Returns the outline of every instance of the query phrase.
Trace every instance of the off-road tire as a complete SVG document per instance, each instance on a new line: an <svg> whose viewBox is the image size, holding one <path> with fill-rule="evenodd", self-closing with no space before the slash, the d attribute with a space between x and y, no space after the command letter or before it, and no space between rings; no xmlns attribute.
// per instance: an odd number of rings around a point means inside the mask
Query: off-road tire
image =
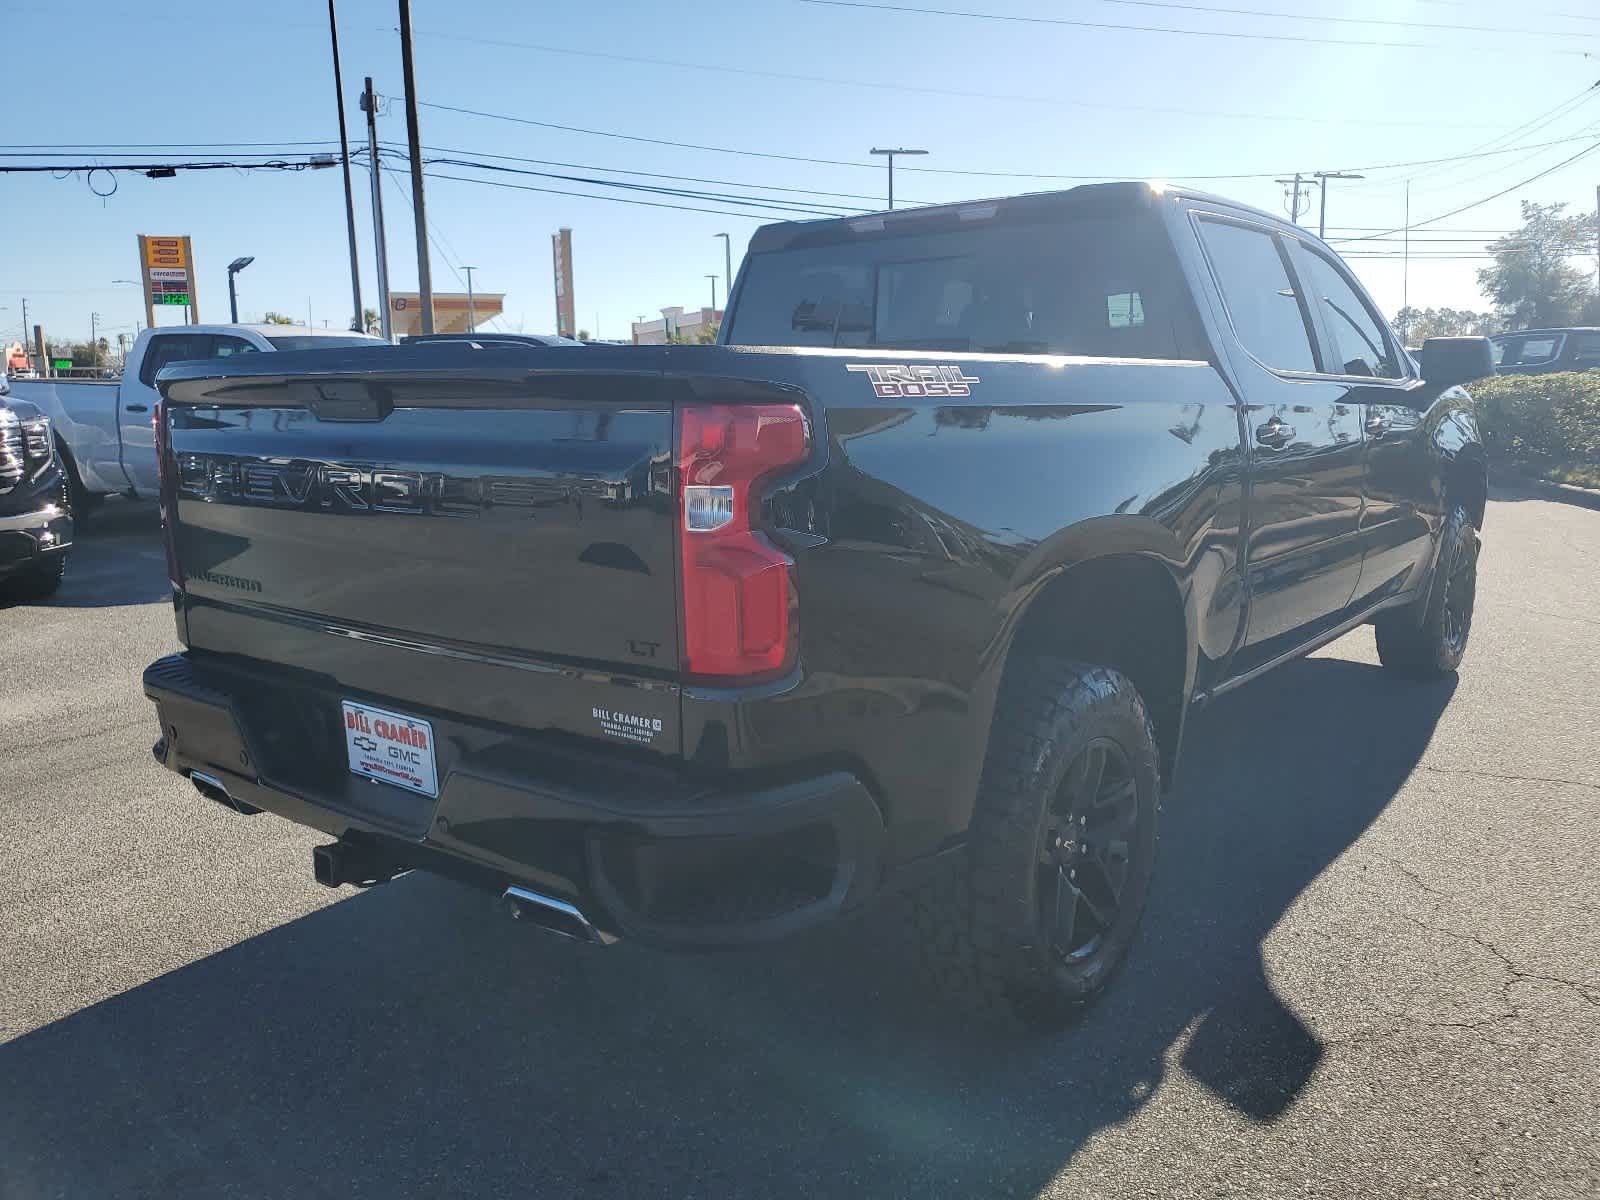
<svg viewBox="0 0 1600 1200"><path fill-rule="evenodd" d="M903 899L926 980L960 1007L996 1024L1053 1027L1066 1023L1104 990L1128 954L1148 893L1155 854L1160 788L1160 757L1144 703L1129 680L1111 669L1056 659L1038 659L1011 666L995 713L966 854ZM1043 897L1039 863L1052 808L1067 771L1092 744L1103 747L1108 740L1121 751L1137 800L1121 903L1097 953L1077 964L1051 947L1038 910Z"/></svg>
<svg viewBox="0 0 1600 1200"><path fill-rule="evenodd" d="M1439 552L1428 589L1421 598L1406 607L1379 614L1374 623L1379 657L1384 667L1413 678L1436 678L1456 671L1464 655L1473 615L1479 540L1467 508L1458 504L1450 509L1441 528Z"/></svg>

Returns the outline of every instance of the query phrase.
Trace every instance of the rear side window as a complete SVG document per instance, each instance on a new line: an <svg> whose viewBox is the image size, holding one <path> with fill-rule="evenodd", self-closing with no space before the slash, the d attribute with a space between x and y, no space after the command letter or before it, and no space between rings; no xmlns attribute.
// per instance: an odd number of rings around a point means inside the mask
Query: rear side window
<svg viewBox="0 0 1600 1200"><path fill-rule="evenodd" d="M1559 335L1512 336L1496 340L1493 344L1496 365L1507 366L1538 365L1551 362L1557 355L1561 342Z"/></svg>
<svg viewBox="0 0 1600 1200"><path fill-rule="evenodd" d="M1329 373L1368 377L1399 378L1404 374L1391 344L1367 303L1341 271L1319 253L1301 243L1298 249L1298 260L1313 307L1319 314L1331 346L1331 360L1325 367Z"/></svg>
<svg viewBox="0 0 1600 1200"><path fill-rule="evenodd" d="M1317 368L1301 302L1280 251L1278 239L1269 231L1206 218L1200 222L1202 240L1237 337L1246 350L1260 362L1280 370L1313 371Z"/></svg>
<svg viewBox="0 0 1600 1200"><path fill-rule="evenodd" d="M1572 360L1575 366L1584 369L1600 366L1600 332L1580 332L1570 335L1574 342Z"/></svg>
<svg viewBox="0 0 1600 1200"><path fill-rule="evenodd" d="M145 356L140 368L139 379L145 386L153 386L156 374L164 367L175 362L209 358L212 353L213 338L210 334L187 333L171 333L153 336L147 346Z"/></svg>
<svg viewBox="0 0 1600 1200"><path fill-rule="evenodd" d="M253 343L241 338L224 335L217 335L213 341L213 347L208 357L226 358L242 354L258 352L258 348Z"/></svg>
<svg viewBox="0 0 1600 1200"><path fill-rule="evenodd" d="M1128 217L1071 217L1038 224L1002 224L927 234L878 237L753 255L740 288L728 338L729 344L883 348L1144 358L1200 358L1187 291L1183 288L1165 231L1155 218L1136 214Z"/></svg>

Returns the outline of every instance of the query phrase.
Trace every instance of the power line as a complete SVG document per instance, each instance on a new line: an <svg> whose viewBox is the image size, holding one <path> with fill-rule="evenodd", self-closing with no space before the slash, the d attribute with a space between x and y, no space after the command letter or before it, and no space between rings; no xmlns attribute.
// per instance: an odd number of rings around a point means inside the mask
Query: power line
<svg viewBox="0 0 1600 1200"><path fill-rule="evenodd" d="M542 187L496 180L457 176L429 171L424 171L428 177L501 188L598 200L647 207L706 213L721 216L735 216L770 222L775 219L772 214L741 211L729 208L711 208L682 205Z"/></svg>
<svg viewBox="0 0 1600 1200"><path fill-rule="evenodd" d="M1482 199L1463 205L1442 214L1403 226L1383 231L1384 234L1400 233L1406 230L1426 226L1481 206L1540 179L1600 149L1600 139L1596 139L1588 147L1529 177ZM1380 234L1371 234L1346 240L1350 242L1367 242L1379 239Z"/></svg>
<svg viewBox="0 0 1600 1200"><path fill-rule="evenodd" d="M483 159L492 159L546 166L554 166L685 182L711 184L834 198L860 199L876 202L881 198L881 193L850 193L702 177L599 166L555 160L545 160L520 156L425 145L423 150L440 153L465 155ZM385 149L396 149L392 143L382 143ZM916 203L935 203L931 201L912 201Z"/></svg>
<svg viewBox="0 0 1600 1200"><path fill-rule="evenodd" d="M1347 25L1372 25L1396 28L1503 33L1531 36L1572 37L1567 31L1529 29L1505 26L1413 21L1373 18L1339 16L1180 3L1169 0L1101 0L1105 3L1134 7L1329 23Z"/></svg>
<svg viewBox="0 0 1600 1200"><path fill-rule="evenodd" d="M531 51L546 54L776 80L965 99L977 99L1094 110L1124 114L1132 112L1248 121L1399 128L1479 128L1471 124L1446 124L1436 121L1348 119L1337 116L1308 115L1201 109L1076 100L1060 97L970 90L949 87L796 73L571 48L546 44L437 31L426 31L425 36L474 44Z"/></svg>
<svg viewBox="0 0 1600 1200"><path fill-rule="evenodd" d="M1503 56L1509 52L1505 47L1458 46L1427 42L1409 42L1335 38L1295 34L1190 29L1173 27L1090 21L1068 18L994 13L870 2L866 0L800 0L801 3L822 6L949 17L1021 24L1059 26L1105 30L1154 33L1222 39L1379 48L1441 50L1453 53L1479 53ZM1588 57L1582 50L1542 49L1519 52L1567 56Z"/></svg>
<svg viewBox="0 0 1600 1200"><path fill-rule="evenodd" d="M421 106L460 114L583 135L696 151L818 165L836 166L878 171L873 164L679 141L569 125L443 103L419 101ZM925 174L1083 182L1149 177L1205 182L1218 181L1274 179L1286 171L1227 174L1197 174L1175 173L1147 177L1136 172L1089 174L1064 174L937 167L902 167L902 171ZM1527 145L1473 153L1394 163L1342 167L1341 170L1368 171L1430 165L1503 154L1590 139L1593 135L1583 134Z"/></svg>
<svg viewBox="0 0 1600 1200"><path fill-rule="evenodd" d="M426 165L451 166L550 179L563 182L577 183L684 198L739 203L780 212L795 212L815 216L857 215L869 210L814 202L808 206L794 202L747 196L604 179L588 176L560 174L482 162L463 158L436 158L424 160Z"/></svg>

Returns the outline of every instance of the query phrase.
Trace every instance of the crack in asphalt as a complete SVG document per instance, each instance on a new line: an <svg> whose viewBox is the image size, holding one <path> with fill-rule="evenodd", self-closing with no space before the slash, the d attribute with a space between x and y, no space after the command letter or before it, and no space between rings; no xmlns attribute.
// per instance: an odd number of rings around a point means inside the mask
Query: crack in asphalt
<svg viewBox="0 0 1600 1200"><path fill-rule="evenodd" d="M1462 768L1448 768L1425 764L1420 764L1418 769L1430 772L1451 775L1461 775L1515 782L1542 782L1567 785L1593 790L1600 791L1600 783L1564 778L1533 775L1500 773Z"/></svg>

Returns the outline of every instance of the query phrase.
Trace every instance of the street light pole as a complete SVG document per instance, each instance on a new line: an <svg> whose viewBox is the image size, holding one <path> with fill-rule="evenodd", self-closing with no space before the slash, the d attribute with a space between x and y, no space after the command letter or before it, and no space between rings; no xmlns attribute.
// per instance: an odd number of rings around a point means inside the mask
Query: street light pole
<svg viewBox="0 0 1600 1200"><path fill-rule="evenodd" d="M228 265L227 273L230 307L230 321L235 324L239 323L236 294L235 275L250 265L254 260L253 256L244 256L234 260Z"/></svg>
<svg viewBox="0 0 1600 1200"><path fill-rule="evenodd" d="M96 312L91 312L91 346L93 358L93 365L97 372L100 364L97 330L97 325L100 315Z"/></svg>
<svg viewBox="0 0 1600 1200"><path fill-rule="evenodd" d="M731 289L733 281L733 276L731 266L731 236L727 233L717 233L714 237L723 239L725 251L725 268L726 294L731 296Z"/></svg>
<svg viewBox="0 0 1600 1200"><path fill-rule="evenodd" d="M475 306L472 276L475 267L466 266L462 268L466 275L469 314L468 333L474 332L475 327Z"/></svg>
<svg viewBox="0 0 1600 1200"><path fill-rule="evenodd" d="M335 0L328 0L328 6L340 144L348 244L354 312L350 328L354 331L362 331L363 311L360 282L348 135L343 96L342 73L335 6Z"/></svg>
<svg viewBox="0 0 1600 1200"><path fill-rule="evenodd" d="M711 283L711 310L713 322L715 320L716 308L716 284L718 277L715 273L710 273L705 276Z"/></svg>
<svg viewBox="0 0 1600 1200"><path fill-rule="evenodd" d="M919 156L928 154L928 150L922 149L894 148L874 148L869 152L875 156L885 156L888 161L888 209L892 211L894 207L894 158L898 155L906 155Z"/></svg>
<svg viewBox="0 0 1600 1200"><path fill-rule="evenodd" d="M1312 174L1318 182L1320 193L1320 201L1318 234L1319 238L1325 238L1325 228L1327 189L1327 181L1331 179L1350 180L1365 179L1364 175L1358 173L1341 171L1319 171Z"/></svg>
<svg viewBox="0 0 1600 1200"><path fill-rule="evenodd" d="M376 270L379 293L381 334L385 341L392 342L391 304L387 268L386 246L381 187L381 171L375 125L377 98L373 90L371 77L365 77L361 108L366 113L374 230L376 246Z"/></svg>

